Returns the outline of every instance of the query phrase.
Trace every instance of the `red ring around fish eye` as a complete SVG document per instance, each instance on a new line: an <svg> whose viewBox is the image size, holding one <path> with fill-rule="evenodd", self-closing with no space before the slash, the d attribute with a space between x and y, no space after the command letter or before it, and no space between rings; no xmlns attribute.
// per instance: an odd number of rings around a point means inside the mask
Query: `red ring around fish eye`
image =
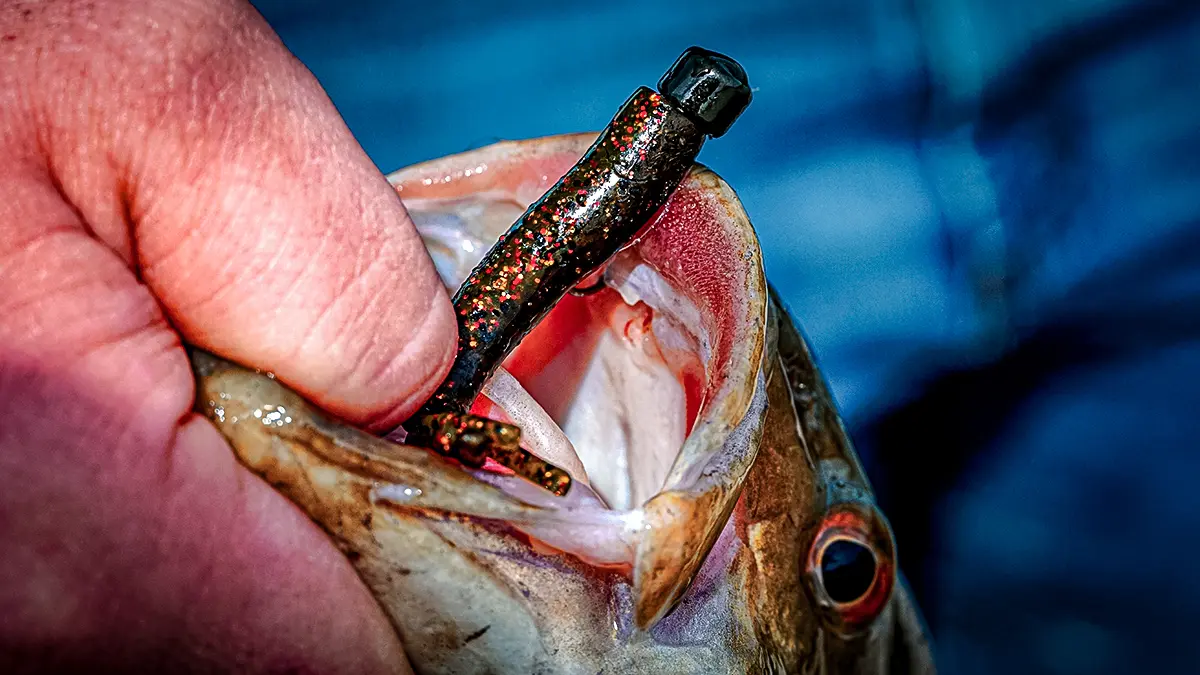
<svg viewBox="0 0 1200 675"><path fill-rule="evenodd" d="M882 519L871 510L855 505L840 505L826 515L811 546L806 563L806 571L813 593L832 627L840 631L853 632L875 619L888 604L894 584L895 572L890 533Z"/></svg>

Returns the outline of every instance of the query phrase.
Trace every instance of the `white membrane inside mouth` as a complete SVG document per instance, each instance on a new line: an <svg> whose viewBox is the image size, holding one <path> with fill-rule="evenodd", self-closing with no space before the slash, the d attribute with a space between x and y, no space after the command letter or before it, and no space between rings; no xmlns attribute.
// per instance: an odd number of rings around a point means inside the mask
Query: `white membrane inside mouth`
<svg viewBox="0 0 1200 675"><path fill-rule="evenodd" d="M499 367L484 385L482 393L505 412L521 429L521 445L531 453L567 471L576 483L588 484L589 480L584 466L570 440L541 406L505 368Z"/></svg>
<svg viewBox="0 0 1200 675"><path fill-rule="evenodd" d="M603 502L617 510L630 510L639 507L660 491L688 433L687 393L673 365L684 354L699 365L708 349L696 308L690 301L674 291L654 269L638 260L635 249L616 257L604 275L606 285L617 290L624 301L599 309L605 316L593 317L586 329L598 333L595 344L580 365L583 373L573 392L564 392L565 401L558 401L558 414L552 418L507 371L500 370L488 384L487 396L522 428L523 443L531 452L573 473L586 472L586 481ZM537 391L557 391L556 383L538 382Z"/></svg>
<svg viewBox="0 0 1200 675"><path fill-rule="evenodd" d="M568 391L557 382L542 380L533 388L543 396L559 391L570 400L539 401L509 372L501 367L485 385L483 394L522 429L522 445L532 453L568 471L576 481L566 497L557 497L520 478L484 471L473 472L477 478L541 509L533 522L512 522L515 526L551 546L598 564L630 564L645 520L640 506L660 491L689 431L687 392L676 368L681 354L699 364L701 378L711 350L698 308L653 268L639 259L636 245L618 255L604 272L604 283L621 295L608 316L595 316L580 329L599 333L594 346L575 366L583 371L577 385ZM511 201L502 201L499 216L471 200L423 200L405 202L448 289L456 289L493 242L521 212ZM555 377L554 373L525 373L526 378ZM381 488L377 497L391 500L391 495ZM488 212L488 223L480 220Z"/></svg>
<svg viewBox="0 0 1200 675"><path fill-rule="evenodd" d="M579 389L560 422L563 432L573 440L583 463L593 475L592 484L616 509L631 509L643 504L660 491L687 435L687 392L668 361L671 350L701 357L698 312L689 300L676 293L655 270L641 262L630 252L615 259L604 275L605 284L618 291L626 304L610 314L608 328L602 332Z"/></svg>

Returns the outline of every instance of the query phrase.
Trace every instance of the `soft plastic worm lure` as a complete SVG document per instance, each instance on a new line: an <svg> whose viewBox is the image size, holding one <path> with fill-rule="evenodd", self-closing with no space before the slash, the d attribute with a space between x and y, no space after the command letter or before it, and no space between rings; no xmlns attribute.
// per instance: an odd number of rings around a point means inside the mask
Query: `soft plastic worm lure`
<svg viewBox="0 0 1200 675"><path fill-rule="evenodd" d="M428 403L406 423L407 443L432 448L471 467L480 467L488 457L556 494L565 495L572 481L566 472L529 454L519 446L520 432L516 427L467 413L488 378L518 343L547 315L557 302L636 237L668 200L694 162L706 138L722 136L752 100L745 70L731 58L693 46L683 53L658 83L658 92L642 86L628 99L581 160L523 214L477 265L453 298L459 325L459 348L449 375Z"/></svg>

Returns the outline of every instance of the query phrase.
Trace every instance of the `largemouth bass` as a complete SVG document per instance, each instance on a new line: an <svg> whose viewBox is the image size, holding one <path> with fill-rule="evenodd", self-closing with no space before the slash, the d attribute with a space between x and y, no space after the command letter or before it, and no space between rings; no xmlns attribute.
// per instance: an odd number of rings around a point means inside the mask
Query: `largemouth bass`
<svg viewBox="0 0 1200 675"><path fill-rule="evenodd" d="M472 469L423 449L377 438L329 418L270 376L194 351L198 407L227 436L240 460L307 512L344 551L392 621L416 670L425 673L934 673L921 618L897 573L895 544L804 339L765 278L757 237L734 191L712 171L695 165L643 235L609 262L586 292L568 296L524 339L485 386L471 411L518 425L529 451L571 474L574 488L559 498L495 465ZM457 289L492 243L586 151L595 136L583 134L500 144L406 168L389 177L414 219L448 288Z"/></svg>

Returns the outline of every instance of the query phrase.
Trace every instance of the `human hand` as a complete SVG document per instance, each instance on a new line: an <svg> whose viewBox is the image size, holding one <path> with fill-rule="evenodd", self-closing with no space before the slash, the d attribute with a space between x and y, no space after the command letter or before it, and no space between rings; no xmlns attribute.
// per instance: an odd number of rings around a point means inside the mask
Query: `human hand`
<svg viewBox="0 0 1200 675"><path fill-rule="evenodd" d="M403 206L344 125L316 81L286 50L250 5L236 0L51 0L0 5L0 424L0 671L51 669L190 671L362 672L406 669L402 651L386 619L344 557L304 514L241 466L211 424L191 413L195 383L180 339L244 364L266 369L331 412L370 428L400 423L429 396L447 370L456 344L452 308Z"/></svg>

